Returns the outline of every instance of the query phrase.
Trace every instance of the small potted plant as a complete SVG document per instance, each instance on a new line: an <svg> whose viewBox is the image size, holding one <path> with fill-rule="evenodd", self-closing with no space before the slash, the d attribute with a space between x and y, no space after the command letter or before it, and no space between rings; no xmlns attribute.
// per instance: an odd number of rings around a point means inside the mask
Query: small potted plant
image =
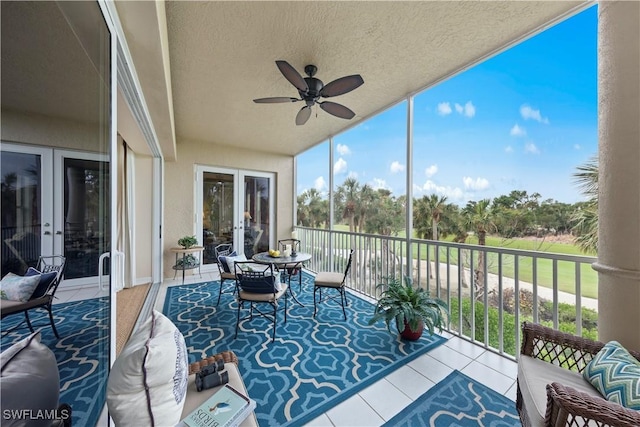
<svg viewBox="0 0 640 427"><path fill-rule="evenodd" d="M178 259L176 263L176 266L184 268L189 268L196 267L200 264L199 263L198 259L193 255L191 254L187 254L189 255L186 255L182 258Z"/></svg>
<svg viewBox="0 0 640 427"><path fill-rule="evenodd" d="M397 331L403 339L412 340L418 340L426 327L430 334L434 334L434 328L441 330L445 324L448 313L448 306L442 299L431 297L429 291L412 285L411 278L406 277L403 281L394 277L386 278L386 283L382 283L376 286L384 289L374 310L374 315L368 323L371 325L382 319L386 322L388 328L391 333L391 322L395 319Z"/></svg>
<svg viewBox="0 0 640 427"><path fill-rule="evenodd" d="M195 236L195 235L188 236L188 235L183 237L178 240L178 245L182 246L183 248L188 249L198 244L198 242Z"/></svg>

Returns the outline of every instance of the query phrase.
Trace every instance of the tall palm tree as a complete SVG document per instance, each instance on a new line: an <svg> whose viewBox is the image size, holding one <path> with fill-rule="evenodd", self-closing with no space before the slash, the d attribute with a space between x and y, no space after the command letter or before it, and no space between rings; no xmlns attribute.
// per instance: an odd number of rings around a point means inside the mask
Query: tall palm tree
<svg viewBox="0 0 640 427"><path fill-rule="evenodd" d="M572 230L576 237L576 242L582 251L594 253L597 252L598 236L598 159L594 156L584 164L577 167L577 171L573 175L574 180L587 199L572 216L573 225Z"/></svg>
<svg viewBox="0 0 640 427"><path fill-rule="evenodd" d="M341 210L343 219L347 220L350 232L355 232L356 221L355 220L358 204L360 185L356 178L348 177L344 182L336 191L335 196L337 207Z"/></svg>
<svg viewBox="0 0 640 427"><path fill-rule="evenodd" d="M467 226L477 235L479 245L486 246L486 237L487 233L496 230L494 219L496 212L490 209L490 199L484 199L477 202L473 201L468 202L463 211ZM486 287L484 273L484 267L486 263L486 252L482 251L478 259L477 267L475 271L475 282L476 296L479 300L486 291Z"/></svg>

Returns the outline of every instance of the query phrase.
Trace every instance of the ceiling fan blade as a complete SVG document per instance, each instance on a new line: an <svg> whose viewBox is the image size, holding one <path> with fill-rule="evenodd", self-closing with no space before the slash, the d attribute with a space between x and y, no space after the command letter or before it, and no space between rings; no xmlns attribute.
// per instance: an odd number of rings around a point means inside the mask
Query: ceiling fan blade
<svg viewBox="0 0 640 427"><path fill-rule="evenodd" d="M354 118L355 114L352 110L340 104L334 102L328 101L323 102L318 102L321 108L328 113L340 118L349 119Z"/></svg>
<svg viewBox="0 0 640 427"><path fill-rule="evenodd" d="M277 103L294 102L299 101L299 99L290 97L267 97L269 98L264 98L256 99L252 100L256 103Z"/></svg>
<svg viewBox="0 0 640 427"><path fill-rule="evenodd" d="M307 122L311 115L311 107L308 106L304 106L298 113L296 117L296 125L303 125Z"/></svg>
<svg viewBox="0 0 640 427"><path fill-rule="evenodd" d="M360 75L350 75L335 80L331 82L324 86L320 93L321 96L326 97L331 97L341 95L351 91L362 85L364 81Z"/></svg>
<svg viewBox="0 0 640 427"><path fill-rule="evenodd" d="M309 89L307 84L303 77L287 62L283 60L277 60L276 63L277 66L286 79L300 91L306 93Z"/></svg>

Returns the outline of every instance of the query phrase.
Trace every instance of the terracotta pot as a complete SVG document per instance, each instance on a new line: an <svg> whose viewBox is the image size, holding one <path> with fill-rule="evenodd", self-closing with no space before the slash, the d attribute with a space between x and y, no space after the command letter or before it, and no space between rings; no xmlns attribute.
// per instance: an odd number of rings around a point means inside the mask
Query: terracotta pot
<svg viewBox="0 0 640 427"><path fill-rule="evenodd" d="M418 340L421 336L423 332L424 327L423 322L419 322L418 328L416 331L412 331L409 325L406 321L404 330L400 333L401 338L407 340L414 341Z"/></svg>

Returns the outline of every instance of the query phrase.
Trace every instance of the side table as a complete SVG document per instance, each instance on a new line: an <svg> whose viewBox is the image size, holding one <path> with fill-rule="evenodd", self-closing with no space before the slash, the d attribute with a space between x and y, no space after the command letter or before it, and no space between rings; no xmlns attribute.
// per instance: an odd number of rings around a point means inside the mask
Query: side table
<svg viewBox="0 0 640 427"><path fill-rule="evenodd" d="M170 251L175 253L176 262L172 268L175 270L174 275L174 280L178 270L182 270L182 284L184 284L185 275L185 271L193 269L198 268L198 272L201 278L201 273L200 269L202 262L202 258L204 247L202 246L193 246L187 249L183 247L174 247L170 248ZM197 264L193 264L185 265L184 261L186 256L190 254L195 254L195 252L199 254L197 258ZM182 265L178 265L179 254L182 254Z"/></svg>

